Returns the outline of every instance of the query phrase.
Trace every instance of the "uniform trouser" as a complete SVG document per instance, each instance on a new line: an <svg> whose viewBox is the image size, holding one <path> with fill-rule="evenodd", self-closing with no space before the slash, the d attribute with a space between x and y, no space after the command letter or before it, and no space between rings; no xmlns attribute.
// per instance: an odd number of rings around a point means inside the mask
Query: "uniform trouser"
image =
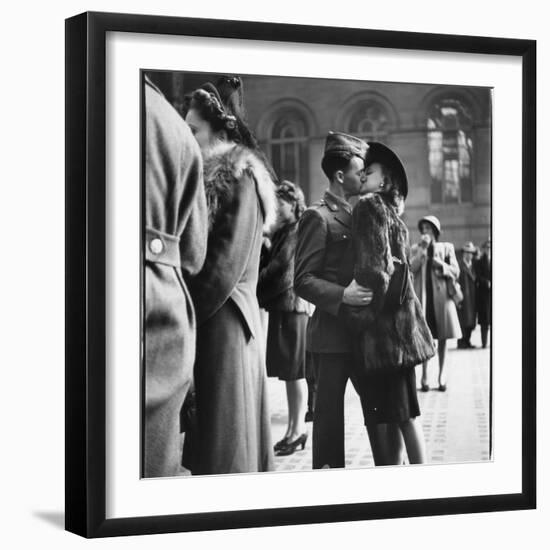
<svg viewBox="0 0 550 550"><path fill-rule="evenodd" d="M143 433L143 477L166 477L175 476L179 473L181 456L180 410L190 386L193 374L193 365L195 354L195 319L191 299L180 273L176 268L147 261L145 275L146 288L145 299L145 343Z"/></svg>
<svg viewBox="0 0 550 550"><path fill-rule="evenodd" d="M471 334L473 330L473 328L469 327L462 327L463 338L462 336L462 338L458 340L458 344L461 345L468 345L470 344Z"/></svg>
<svg viewBox="0 0 550 550"><path fill-rule="evenodd" d="M317 387L313 428L313 468L318 469L328 465L331 468L345 468L344 421L344 397L347 382L350 378L357 392L358 386L353 370L353 357L351 353L311 353L317 377Z"/></svg>

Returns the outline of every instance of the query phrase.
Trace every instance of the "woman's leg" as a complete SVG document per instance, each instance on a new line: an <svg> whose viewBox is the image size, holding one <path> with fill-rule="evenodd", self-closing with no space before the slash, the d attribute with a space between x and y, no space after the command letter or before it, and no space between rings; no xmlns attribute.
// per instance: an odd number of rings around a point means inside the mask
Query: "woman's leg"
<svg viewBox="0 0 550 550"><path fill-rule="evenodd" d="M369 421L366 426L373 456L375 466L395 465L399 465L403 463L403 455L404 445L402 436L398 425L394 423L382 424L376 424Z"/></svg>
<svg viewBox="0 0 550 550"><path fill-rule="evenodd" d="M421 424L418 418L411 418L398 424L402 435L410 464L421 464L426 463L426 453L424 436Z"/></svg>
<svg viewBox="0 0 550 550"><path fill-rule="evenodd" d="M305 412L307 405L307 384L304 378L296 380L286 381L286 387L288 406L288 424L285 436L292 441L302 434L306 432L305 425Z"/></svg>
<svg viewBox="0 0 550 550"><path fill-rule="evenodd" d="M439 369L439 373L438 382L440 386L445 385L446 383L445 361L446 353L446 340L441 338L438 342L438 347Z"/></svg>
<svg viewBox="0 0 550 550"><path fill-rule="evenodd" d="M422 363L422 369L421 384L423 387L428 386L428 361L426 361Z"/></svg>
<svg viewBox="0 0 550 550"><path fill-rule="evenodd" d="M289 387L289 383L285 381L285 385L287 401L287 412L288 410L287 419L287 425L285 433L283 439L288 439L292 431L293 404L291 393L291 389Z"/></svg>

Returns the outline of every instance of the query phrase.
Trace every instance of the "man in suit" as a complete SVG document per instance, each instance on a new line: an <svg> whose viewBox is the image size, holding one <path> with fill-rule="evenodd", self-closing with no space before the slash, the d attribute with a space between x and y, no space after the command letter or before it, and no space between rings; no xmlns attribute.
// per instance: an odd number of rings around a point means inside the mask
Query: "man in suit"
<svg viewBox="0 0 550 550"><path fill-rule="evenodd" d="M357 284L353 277L353 252L351 240L351 206L348 201L360 194L365 181L364 160L368 146L365 142L353 136L340 133L328 133L322 167L330 185L323 198L305 211L299 224L295 263L295 290L298 295L316 306L315 312L308 325L307 348L312 355L317 376L317 387L313 431L313 469L328 467L332 468L345 467L344 430L344 394L348 378L354 382L352 343L348 329L338 317L340 307L343 303L356 306L367 306L372 300L372 291Z"/></svg>

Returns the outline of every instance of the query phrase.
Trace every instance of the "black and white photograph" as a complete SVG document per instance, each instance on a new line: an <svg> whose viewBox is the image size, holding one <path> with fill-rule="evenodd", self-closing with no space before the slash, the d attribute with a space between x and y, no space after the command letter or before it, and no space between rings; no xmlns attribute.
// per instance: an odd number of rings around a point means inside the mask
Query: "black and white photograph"
<svg viewBox="0 0 550 550"><path fill-rule="evenodd" d="M493 91L490 87L421 83L192 72L182 70L141 70L141 337L141 477L150 478L374 468L487 462L493 460L492 283L492 159Z"/></svg>

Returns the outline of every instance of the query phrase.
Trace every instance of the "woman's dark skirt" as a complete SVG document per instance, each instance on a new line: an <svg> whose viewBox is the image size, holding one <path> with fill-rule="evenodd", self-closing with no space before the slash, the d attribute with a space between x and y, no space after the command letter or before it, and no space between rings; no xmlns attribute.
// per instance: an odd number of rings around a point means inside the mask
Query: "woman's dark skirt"
<svg viewBox="0 0 550 550"><path fill-rule="evenodd" d="M432 279L431 274L431 266L429 266L426 271L427 274L426 279L426 309L425 313L426 321L434 339L437 340L438 338L437 322L436 321L434 299L434 292Z"/></svg>
<svg viewBox="0 0 550 550"><path fill-rule="evenodd" d="M378 424L400 422L420 416L420 410L417 396L415 368L411 368L403 371L366 377L362 382L363 396L362 400L364 416L366 421L371 421Z"/></svg>
<svg viewBox="0 0 550 550"><path fill-rule="evenodd" d="M267 376L276 377L284 381L291 381L305 378L306 348L306 330L308 317L306 313L279 311L270 311L268 328L266 361L267 365Z"/></svg>

